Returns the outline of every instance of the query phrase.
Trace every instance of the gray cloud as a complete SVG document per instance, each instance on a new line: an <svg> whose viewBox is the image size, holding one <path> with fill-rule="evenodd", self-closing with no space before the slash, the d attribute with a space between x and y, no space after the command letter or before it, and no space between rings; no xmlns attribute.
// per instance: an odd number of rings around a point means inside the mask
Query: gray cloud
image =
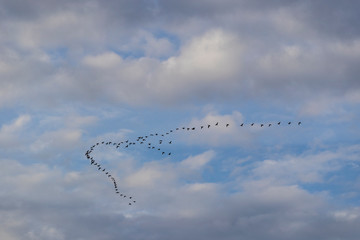
<svg viewBox="0 0 360 240"><path fill-rule="evenodd" d="M359 91L358 80L359 46L356 31L352 31L352 21L342 17L329 21L332 15L353 16L352 12L356 11L351 4L331 4L294 1L290 3L281 1L273 3L238 1L196 3L188 1L174 1L134 2L110 1L104 4L83 1L51 5L41 4L42 11L30 4L11 3L4 1L3 11L12 16L28 8L29 15L26 19L6 17L1 27L7 34L0 38L2 43L0 65L0 73L2 80L0 105L13 104L43 106L54 106L74 101L84 105L89 101L97 102L136 105L149 103L162 104L189 103L200 100L205 103L213 101L231 102L241 100L269 100L281 102L291 100L304 106L321 98L344 98L343 102L348 103L346 95L356 96ZM322 23L329 28L344 25L349 29L341 28L352 35L338 33L336 29L324 29ZM144 58L126 58L127 52L136 52ZM157 36L159 31L171 34L180 40L177 44L169 35ZM340 37L328 38L329 33ZM327 11L319 11L323 5Z"/></svg>

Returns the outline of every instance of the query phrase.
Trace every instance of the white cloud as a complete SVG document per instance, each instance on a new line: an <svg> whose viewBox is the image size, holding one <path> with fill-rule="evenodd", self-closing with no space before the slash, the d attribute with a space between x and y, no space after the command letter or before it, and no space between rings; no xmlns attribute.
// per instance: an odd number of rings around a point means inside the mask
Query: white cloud
<svg viewBox="0 0 360 240"><path fill-rule="evenodd" d="M195 156L191 156L187 158L179 164L185 168L187 168L193 170L197 170L203 168L208 162L212 160L212 159L215 155L215 152L211 150L210 150Z"/></svg>

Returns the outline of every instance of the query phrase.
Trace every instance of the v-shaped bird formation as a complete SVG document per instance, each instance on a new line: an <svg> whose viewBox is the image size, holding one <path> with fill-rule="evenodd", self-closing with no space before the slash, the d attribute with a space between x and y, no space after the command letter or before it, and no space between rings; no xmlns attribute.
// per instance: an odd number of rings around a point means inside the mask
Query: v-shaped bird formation
<svg viewBox="0 0 360 240"><path fill-rule="evenodd" d="M119 190L116 179L112 175L109 170L108 170L95 160L92 154L96 147L103 145L105 145L109 147L113 147L119 150L132 148L136 145L146 147L150 150L154 150L159 152L159 154L169 156L173 153L165 150L162 146L168 144L172 144L174 140L165 140L167 136L179 131L206 131L206 129L223 127L226 128L230 127L229 123L220 124L219 121L215 123L210 123L198 126L186 127L179 127L163 132L154 132L147 135L139 136L134 139L128 139L120 142L104 141L98 142L93 145L86 151L85 155L90 162L91 165L97 168L100 173L105 175L114 185L114 191L120 198L128 200L128 205L132 205L136 203L136 201L133 196L127 195ZM283 125L295 125L299 126L303 123L299 122L294 124L290 121L283 124L282 122L268 123L242 123L238 125L241 127L249 127L260 126L261 128L266 127L278 126Z"/></svg>

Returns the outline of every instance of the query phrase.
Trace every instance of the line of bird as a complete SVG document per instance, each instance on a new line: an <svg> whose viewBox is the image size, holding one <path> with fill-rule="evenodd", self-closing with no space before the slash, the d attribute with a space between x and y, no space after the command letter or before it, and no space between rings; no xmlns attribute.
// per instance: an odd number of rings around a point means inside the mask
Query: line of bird
<svg viewBox="0 0 360 240"><path fill-rule="evenodd" d="M105 145L115 147L116 149L120 148L127 149L137 145L147 146L148 149L160 151L162 155L170 156L173 153L162 151L159 145L168 144L172 144L173 140L167 141L162 139L171 134L178 131L193 131L197 129L203 130L204 129L208 129L213 126L218 127L222 125L217 122L213 124L202 125L199 127L178 127L170 130L163 133L150 133L150 134L137 137L136 140L132 140L128 139L124 141L119 142L105 141L98 142L93 145L86 151L85 155L92 165L98 169L98 171L102 172L113 182L115 193L119 195L121 198L125 198L129 200L128 204L131 205L137 202L132 196L127 196L126 194L119 191L117 183L114 177L110 173L110 171L108 171L97 162L95 160L91 155L91 154L97 146ZM279 122L274 123L257 123L259 124L251 123L246 124L244 123L239 124L240 127L250 126L251 127L255 126L266 127L264 126L270 127L276 125L280 126L283 123ZM160 138L157 145L150 140L154 138ZM301 121L294 123L299 126L303 123ZM227 128L231 125L227 123L223 125ZM293 124L292 121L285 123L287 125Z"/></svg>

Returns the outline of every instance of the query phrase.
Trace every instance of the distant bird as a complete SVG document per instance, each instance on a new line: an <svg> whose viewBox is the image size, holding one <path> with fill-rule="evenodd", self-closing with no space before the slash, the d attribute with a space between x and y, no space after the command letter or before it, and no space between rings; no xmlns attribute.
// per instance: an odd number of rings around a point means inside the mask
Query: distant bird
<svg viewBox="0 0 360 240"><path fill-rule="evenodd" d="M129 205L132 205L130 202Z"/></svg>
<svg viewBox="0 0 360 240"><path fill-rule="evenodd" d="M208 125L208 128L210 128L210 125Z"/></svg>
<svg viewBox="0 0 360 240"><path fill-rule="evenodd" d="M300 123L302 122L298 122L298 125L302 124Z"/></svg>
<svg viewBox="0 0 360 240"><path fill-rule="evenodd" d="M253 123L250 125L253 126L255 124Z"/></svg>
<svg viewBox="0 0 360 240"><path fill-rule="evenodd" d="M187 128L187 130L190 130L190 128Z"/></svg>
<svg viewBox="0 0 360 240"><path fill-rule="evenodd" d="M204 126L201 126L201 128L202 130Z"/></svg>
<svg viewBox="0 0 360 240"><path fill-rule="evenodd" d="M171 155L171 152L169 152L168 155Z"/></svg>
<svg viewBox="0 0 360 240"><path fill-rule="evenodd" d="M218 126L218 122L214 125L217 126Z"/></svg>
<svg viewBox="0 0 360 240"><path fill-rule="evenodd" d="M171 141L168 143L171 144L173 142Z"/></svg>
<svg viewBox="0 0 360 240"><path fill-rule="evenodd" d="M192 130L195 130L195 127L193 127Z"/></svg>
<svg viewBox="0 0 360 240"><path fill-rule="evenodd" d="M164 153L166 152L162 152L162 156Z"/></svg>
<svg viewBox="0 0 360 240"><path fill-rule="evenodd" d="M262 127L265 125L263 124L259 125Z"/></svg>
<svg viewBox="0 0 360 240"><path fill-rule="evenodd" d="M228 125L230 124L226 124L226 127L230 126Z"/></svg>
<svg viewBox="0 0 360 240"><path fill-rule="evenodd" d="M176 128L176 130L179 130L179 128Z"/></svg>
<svg viewBox="0 0 360 240"><path fill-rule="evenodd" d="M241 126L241 127L245 124L243 123L239 125Z"/></svg>
<svg viewBox="0 0 360 240"><path fill-rule="evenodd" d="M290 123L292 122L288 122L288 125L292 124Z"/></svg>
<svg viewBox="0 0 360 240"><path fill-rule="evenodd" d="M276 123L279 125L282 123L280 122Z"/></svg>
<svg viewBox="0 0 360 240"><path fill-rule="evenodd" d="M269 127L273 124L269 123L271 124L268 124L268 128Z"/></svg>

